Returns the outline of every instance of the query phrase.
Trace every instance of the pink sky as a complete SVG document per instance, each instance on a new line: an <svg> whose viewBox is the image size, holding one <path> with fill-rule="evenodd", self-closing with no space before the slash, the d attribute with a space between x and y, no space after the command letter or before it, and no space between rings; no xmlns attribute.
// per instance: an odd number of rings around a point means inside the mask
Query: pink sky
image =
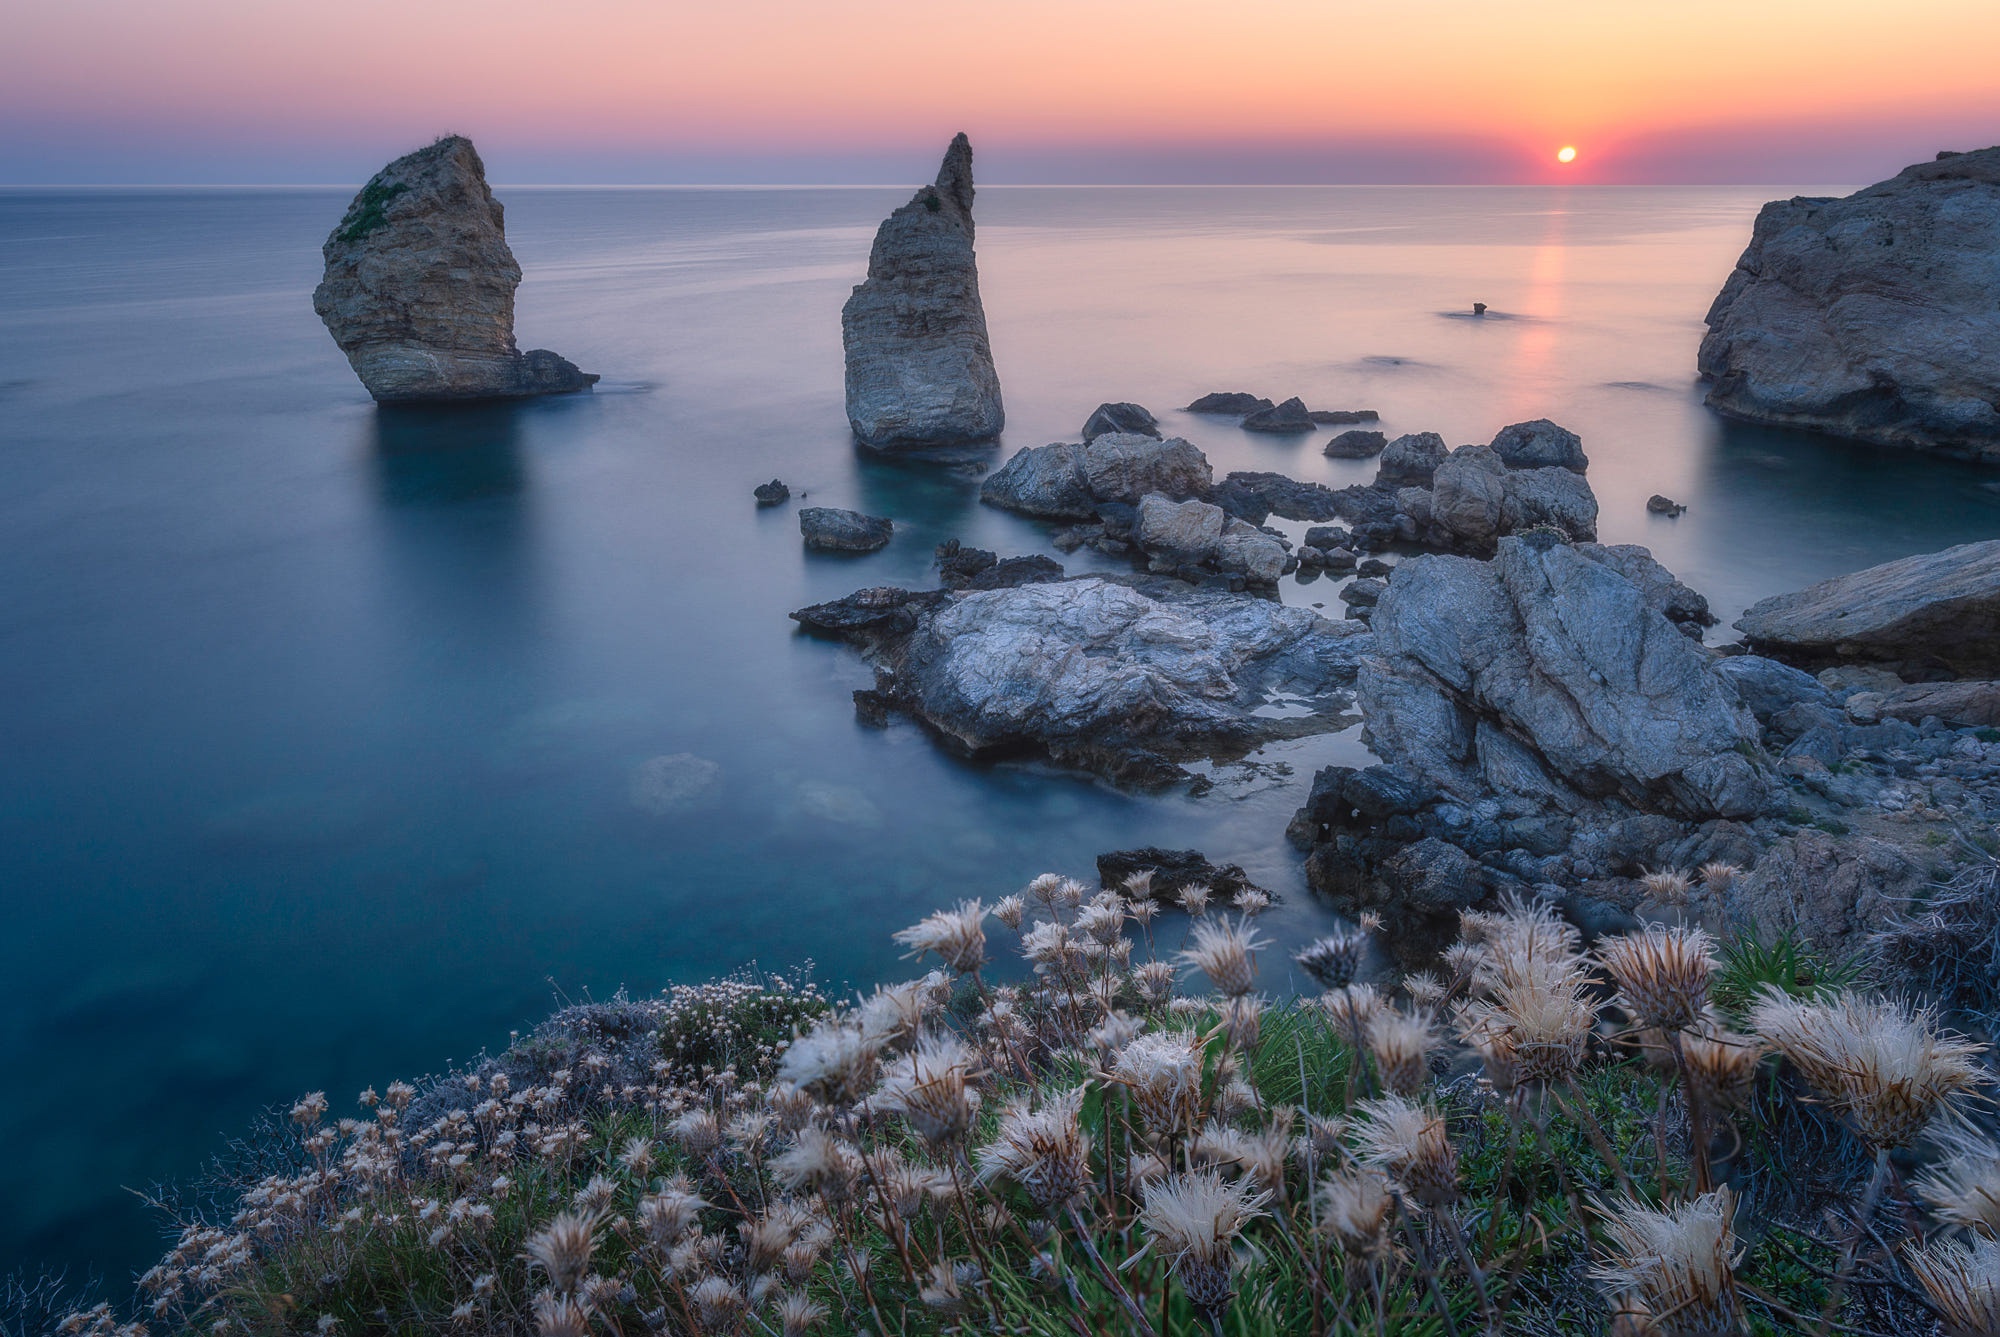
<svg viewBox="0 0 2000 1337"><path fill-rule="evenodd" d="M70 0L16 9L0 52L0 181L356 181L385 159L449 129L474 135L498 181L901 181L955 129L973 134L985 181L1653 181L1860 182L1946 148L2000 143L2000 5L1990 0L1909 0L1892 8L1859 0L1520 0L1235 0L845 0L732 0L726 4L662 0L351 0ZM1575 165L1559 168L1553 154L1566 142L1580 150Z"/></svg>

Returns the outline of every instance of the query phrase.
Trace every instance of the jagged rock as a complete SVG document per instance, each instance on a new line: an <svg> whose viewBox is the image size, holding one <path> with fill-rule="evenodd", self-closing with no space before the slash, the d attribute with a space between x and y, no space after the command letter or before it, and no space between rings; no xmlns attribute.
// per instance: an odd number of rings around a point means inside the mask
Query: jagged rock
<svg viewBox="0 0 2000 1337"><path fill-rule="evenodd" d="M1301 399L1294 397L1274 406L1260 409L1247 415L1241 423L1243 430L1271 434L1298 434L1310 432L1316 427Z"/></svg>
<svg viewBox="0 0 2000 1337"><path fill-rule="evenodd" d="M803 625L857 642L874 658L888 686L879 693L958 751L980 756L1032 751L1115 778L1148 783L1177 777L1179 761L1234 755L1273 738L1305 736L1345 726L1355 666L1369 643L1366 631L1265 599L1202 592L1167 580L1127 585L1093 576L974 593L869 591L792 614ZM1282 699L1285 712L1266 709Z"/></svg>
<svg viewBox="0 0 2000 1337"><path fill-rule="evenodd" d="M1647 513L1676 517L1686 512L1688 507L1660 494L1654 494L1648 498L1646 505Z"/></svg>
<svg viewBox="0 0 2000 1337"><path fill-rule="evenodd" d="M1757 763L1758 724L1706 654L1656 611L1630 579L1563 544L1505 538L1491 562L1431 555L1403 563L1375 609L1376 654L1364 664L1359 690L1375 753L1467 803L1495 795L1511 796L1535 809L1579 812L1604 799L1689 820L1756 815L1774 803L1774 781Z"/></svg>
<svg viewBox="0 0 2000 1337"><path fill-rule="evenodd" d="M1285 571L1289 554L1280 539L1240 519L1230 519L1212 557L1216 569L1225 574L1242 576L1249 582L1261 585L1274 585Z"/></svg>
<svg viewBox="0 0 2000 1337"><path fill-rule="evenodd" d="M1707 402L1729 416L1806 427L1892 446L1946 451L2000 461L2000 177L2000 146L1914 165L1891 179L1840 199L1798 197L1766 204L1756 220L1751 241L1712 305L1697 365L1710 387Z"/></svg>
<svg viewBox="0 0 2000 1337"><path fill-rule="evenodd" d="M1934 656L1958 667L1981 668L2000 665L2000 540L1988 540L1897 560L1818 583L1802 591L1771 597L1751 606L1735 624L1751 646L1780 658L1894 662Z"/></svg>
<svg viewBox="0 0 2000 1337"><path fill-rule="evenodd" d="M1063 566L1048 557L1038 554L1004 558L974 576L961 587L968 590L991 590L1015 588L1022 585L1061 580L1065 574Z"/></svg>
<svg viewBox="0 0 2000 1337"><path fill-rule="evenodd" d="M1754 868L1734 882L1724 904L1730 919L1771 939L1791 931L1818 950L1842 954L1862 946L1864 935L1892 915L1920 902L1932 879L1933 871L1893 844L1866 837L1839 837L1804 829L1773 844L1760 855Z"/></svg>
<svg viewBox="0 0 2000 1337"><path fill-rule="evenodd" d="M1313 423L1319 425L1348 425L1379 421L1380 414L1374 410L1312 410L1307 415Z"/></svg>
<svg viewBox="0 0 2000 1337"><path fill-rule="evenodd" d="M1184 411L1194 413L1239 416L1270 408L1274 405L1272 400L1243 392L1213 392L1204 395L1187 405Z"/></svg>
<svg viewBox="0 0 2000 1337"><path fill-rule="evenodd" d="M1337 434L1326 443L1323 453L1327 457L1345 459L1365 459L1381 454L1386 447L1387 439L1383 432L1354 430Z"/></svg>
<svg viewBox="0 0 2000 1337"><path fill-rule="evenodd" d="M1214 556L1230 518L1219 507L1196 499L1177 503L1155 493L1140 500L1134 538L1143 549L1176 565L1199 565Z"/></svg>
<svg viewBox="0 0 2000 1337"><path fill-rule="evenodd" d="M1101 887L1127 895L1127 880L1137 873L1150 874L1148 889L1151 900L1172 904L1184 888L1197 885L1208 887L1216 901L1233 905L1236 895L1245 890L1266 891L1252 882L1240 864L1214 865L1198 850L1167 850L1151 846L1099 854L1096 861Z"/></svg>
<svg viewBox="0 0 2000 1337"><path fill-rule="evenodd" d="M866 281L855 288L842 311L847 413L855 436L866 445L884 450L979 442L997 436L1004 424L1004 411L979 292L974 249L972 154L965 134L953 139L936 179L885 220L874 239Z"/></svg>
<svg viewBox="0 0 2000 1337"><path fill-rule="evenodd" d="M1135 504L1149 492L1174 497L1206 496L1211 487L1212 473L1205 455L1182 438L1159 440L1137 435L1113 434L1098 437L1086 445L1059 443L1022 450L983 482L980 498L990 505L1045 518L1086 520L1095 517L1103 503Z"/></svg>
<svg viewBox="0 0 2000 1337"><path fill-rule="evenodd" d="M1909 684L1882 694L1875 704L1875 712L1879 718L1918 722L1935 716L1950 728L1991 727L2000 725L2000 682L1987 680ZM1848 704L1851 712L1857 698L1850 698Z"/></svg>
<svg viewBox="0 0 2000 1337"><path fill-rule="evenodd" d="M1355 606L1375 606L1388 586L1385 581L1372 578L1360 578L1351 582L1341 590L1339 597L1342 602Z"/></svg>
<svg viewBox="0 0 2000 1337"><path fill-rule="evenodd" d="M790 488L780 480L774 479L768 483L759 485L752 491L758 507L767 507L780 505L791 497Z"/></svg>
<svg viewBox="0 0 2000 1337"><path fill-rule="evenodd" d="M1595 539L1597 508L1594 495L1582 475L1562 467L1509 468L1491 447L1462 446L1436 468L1429 501L1398 491L1397 508L1414 519L1420 539L1437 547L1480 554L1488 552L1499 538L1539 526L1555 526L1573 541Z"/></svg>
<svg viewBox="0 0 2000 1337"><path fill-rule="evenodd" d="M1581 474L1587 471L1588 459L1576 434L1545 418L1505 426L1492 441L1491 448L1510 469L1559 467Z"/></svg>
<svg viewBox="0 0 2000 1337"><path fill-rule="evenodd" d="M1230 513L1253 524L1261 524L1271 513L1295 521L1327 521L1340 516L1340 503L1335 493L1321 484L1303 482L1272 472L1239 471L1230 473L1212 490L1211 499Z"/></svg>
<svg viewBox="0 0 2000 1337"><path fill-rule="evenodd" d="M1718 620L1711 611L1705 597L1684 584L1652 556L1649 550L1639 545L1602 545L1594 543L1576 544L1578 553L1615 568L1638 588L1649 605L1696 639L1700 640L1702 629L1715 625Z"/></svg>
<svg viewBox="0 0 2000 1337"><path fill-rule="evenodd" d="M1099 406L1084 424L1082 435L1086 443L1106 434L1128 434L1158 438L1161 434L1155 417L1142 406L1130 402L1112 403L1107 402Z"/></svg>
<svg viewBox="0 0 2000 1337"><path fill-rule="evenodd" d="M1387 443L1381 455L1375 487L1390 489L1409 486L1428 487L1438 466L1444 462L1451 452L1437 433L1425 432L1402 435Z"/></svg>
<svg viewBox="0 0 2000 1337"><path fill-rule="evenodd" d="M1811 704L1830 707L1834 704L1831 694L1811 675L1764 657L1745 654L1720 659L1715 666L1717 674L1733 685L1739 697L1761 723L1769 723L1774 716L1796 705Z"/></svg>
<svg viewBox="0 0 2000 1337"><path fill-rule="evenodd" d="M934 558L939 569L941 583L948 588L960 588L995 566L999 560L997 553L989 550L967 547L956 539L947 539L934 549Z"/></svg>
<svg viewBox="0 0 2000 1337"><path fill-rule="evenodd" d="M322 247L326 271L312 298L316 310L373 399L386 403L512 398L581 391L599 379L548 350L518 351L514 333L514 297L522 273L504 237L504 212L488 188L482 162L469 139L453 135L389 163L362 188Z"/></svg>
<svg viewBox="0 0 2000 1337"><path fill-rule="evenodd" d="M866 553L875 551L887 545L893 536L893 524L889 519L869 516L850 510L825 507L806 507L798 512L800 528L806 547L816 550Z"/></svg>

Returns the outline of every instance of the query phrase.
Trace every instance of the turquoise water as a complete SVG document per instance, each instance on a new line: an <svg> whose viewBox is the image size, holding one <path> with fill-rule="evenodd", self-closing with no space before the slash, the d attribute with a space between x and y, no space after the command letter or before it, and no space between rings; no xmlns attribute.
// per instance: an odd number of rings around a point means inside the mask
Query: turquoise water
<svg viewBox="0 0 2000 1337"><path fill-rule="evenodd" d="M867 584L928 581L931 547L948 536L1011 553L1049 550L1043 527L978 506L976 474L857 456L842 418L838 312L878 220L907 190L501 190L522 263L521 342L554 348L605 377L593 395L512 407L390 413L371 406L309 309L320 245L344 191L0 191L0 912L0 1269L35 1262L133 1269L152 1254L158 1226L125 1190L192 1174L260 1107L322 1087L335 1099L499 1045L562 999L810 960L832 986L858 986L900 968L886 934L950 899L1003 894L1048 867L1083 874L1101 849L1145 843L1193 845L1245 865L1286 897L1267 931L1289 943L1325 924L1280 833L1317 764L1359 754L1353 733L1279 748L1202 798L1132 796L1027 766L974 766L945 757L912 727L859 728L847 699L871 675L847 650L794 636L787 610ZM1504 423L1545 414L1584 434L1608 540L1644 542L1730 616L1753 598L1896 555L2000 533L2000 498L1969 470L1717 423L1691 383L1701 317L1769 191L1632 189L1013 189L980 194L982 281L1011 424L1001 453L1071 435L1100 399L1138 399L1227 468L1271 468L1340 485L1373 469L1166 410L1215 389L1381 410L1385 428L1485 441ZM777 475L814 501L894 516L897 541L866 559L805 556L791 509L757 512L750 487ZM720 766L708 804L663 817L633 803L634 768L682 752ZM1286 600L1339 606L1325 582L1285 586ZM1677 522L1644 514L1653 491L1692 505Z"/></svg>

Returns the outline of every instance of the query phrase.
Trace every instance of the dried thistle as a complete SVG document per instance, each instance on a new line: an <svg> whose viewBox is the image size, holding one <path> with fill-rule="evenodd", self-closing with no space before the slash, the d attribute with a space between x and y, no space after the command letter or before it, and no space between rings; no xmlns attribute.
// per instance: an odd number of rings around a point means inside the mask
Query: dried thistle
<svg viewBox="0 0 2000 1337"><path fill-rule="evenodd" d="M1143 1205L1138 1219L1149 1235L1149 1242L1164 1255L1195 1308L1213 1319L1226 1308L1231 1297L1235 1239L1250 1221L1263 1215L1268 1194L1252 1191L1245 1182L1228 1183L1210 1170L1175 1175L1142 1186Z"/></svg>
<svg viewBox="0 0 2000 1337"><path fill-rule="evenodd" d="M1915 1181L1913 1188L1942 1222L1975 1230L1988 1239L2000 1239L2000 1146L1970 1131L1954 1129L1945 1134L1943 1158Z"/></svg>
<svg viewBox="0 0 2000 1337"><path fill-rule="evenodd" d="M1233 923L1226 918L1199 922L1194 928L1191 947L1182 954L1182 958L1205 973L1216 989L1227 997L1237 997L1249 993L1255 986L1254 955L1264 944L1247 925L1247 920Z"/></svg>
<svg viewBox="0 0 2000 1337"><path fill-rule="evenodd" d="M1398 1095L1409 1096L1419 1092L1429 1079L1429 1058L1439 1039L1432 1018L1426 1013L1405 1013L1384 1007L1367 1020L1363 1034L1384 1089Z"/></svg>
<svg viewBox="0 0 2000 1337"><path fill-rule="evenodd" d="M1907 1257L1912 1269L1938 1313L1947 1337L1991 1337L2000 1330L2000 1242L1980 1237L1966 1244L1947 1241L1909 1250Z"/></svg>
<svg viewBox="0 0 2000 1337"><path fill-rule="evenodd" d="M1673 1208L1657 1209L1628 1200L1604 1212L1605 1232L1615 1252L1593 1275L1650 1319L1651 1330L1663 1337L1733 1337L1742 1331L1741 1305L1735 1279L1734 1196L1726 1186Z"/></svg>
<svg viewBox="0 0 2000 1337"><path fill-rule="evenodd" d="M538 1268L547 1275L554 1290L565 1295L575 1294L588 1272L596 1241L596 1218L568 1211L555 1216L547 1227L528 1238L524 1245L524 1254L531 1266Z"/></svg>
<svg viewBox="0 0 2000 1337"><path fill-rule="evenodd" d="M923 1035L914 1050L886 1068L883 1081L872 1101L877 1108L903 1116L917 1135L934 1147L952 1144L964 1137L976 1117L982 1099L970 1083L978 1061L964 1043L946 1031Z"/></svg>
<svg viewBox="0 0 2000 1337"><path fill-rule="evenodd" d="M1396 1095L1356 1103L1358 1118L1351 1126L1362 1163L1382 1170L1416 1202L1427 1207L1447 1207L1458 1199L1457 1153L1449 1139L1443 1116L1429 1104L1418 1104Z"/></svg>
<svg viewBox="0 0 2000 1337"><path fill-rule="evenodd" d="M1365 1258L1378 1256L1386 1251L1393 1198L1384 1176L1374 1170L1351 1170L1329 1174L1318 1188L1319 1230L1333 1238L1348 1254Z"/></svg>
<svg viewBox="0 0 2000 1337"><path fill-rule="evenodd" d="M976 974L986 962L983 924L986 914L984 904L976 899L962 902L953 909L933 912L916 925L891 934L893 940L910 948L909 956L916 957L928 952L937 954L950 969L960 974Z"/></svg>
<svg viewBox="0 0 2000 1337"><path fill-rule="evenodd" d="M1315 939L1295 955L1294 960L1323 989L1339 989L1354 983L1365 961L1368 943L1367 935L1357 932L1337 931Z"/></svg>
<svg viewBox="0 0 2000 1337"><path fill-rule="evenodd" d="M1194 1127L1201 1114L1204 1049L1199 1039L1185 1032L1150 1032L1135 1039L1117 1055L1109 1077L1128 1088L1145 1126L1156 1136L1168 1136Z"/></svg>
<svg viewBox="0 0 2000 1337"><path fill-rule="evenodd" d="M1598 958L1617 983L1623 1005L1638 1025L1668 1033L1684 1030L1696 1024L1707 1008L1710 977L1715 967L1712 939L1703 930L1678 927L1649 927L1640 931L1608 939L1599 945Z"/></svg>
<svg viewBox="0 0 2000 1337"><path fill-rule="evenodd" d="M1023 1099L1010 1103L1003 1113L995 1139L979 1153L981 1179L1009 1178L1021 1186L1044 1213L1053 1213L1066 1205L1089 1186L1089 1139L1082 1129L1080 1115L1085 1090L1076 1088L1044 1100L1040 1110L1031 1109Z"/></svg>

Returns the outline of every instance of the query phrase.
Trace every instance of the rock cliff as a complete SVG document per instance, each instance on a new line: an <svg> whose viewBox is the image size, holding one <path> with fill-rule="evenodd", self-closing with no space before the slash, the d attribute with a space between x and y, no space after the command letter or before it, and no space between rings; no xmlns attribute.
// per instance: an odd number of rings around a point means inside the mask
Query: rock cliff
<svg viewBox="0 0 2000 1337"><path fill-rule="evenodd" d="M925 187L880 225L871 251L867 279L853 291L842 312L847 413L855 436L867 446L889 450L961 444L994 438L1004 425L1004 412L980 297L974 251L972 153L966 136L960 133L949 147L935 183Z"/></svg>
<svg viewBox="0 0 2000 1337"><path fill-rule="evenodd" d="M455 135L393 161L365 184L323 246L325 274L314 295L314 307L370 394L382 403L511 398L578 391L598 380L549 350L518 351L514 334L514 294L523 276L504 235L503 211L487 185L482 161L469 140Z"/></svg>
<svg viewBox="0 0 2000 1337"><path fill-rule="evenodd" d="M1798 198L1766 204L1756 221L1751 241L1707 314L1708 331L1699 351L1699 371L1711 384L1707 402L1730 417L1799 426L1892 446L1938 450L2000 463L2000 146L1969 153L1947 154L1845 198Z"/></svg>

